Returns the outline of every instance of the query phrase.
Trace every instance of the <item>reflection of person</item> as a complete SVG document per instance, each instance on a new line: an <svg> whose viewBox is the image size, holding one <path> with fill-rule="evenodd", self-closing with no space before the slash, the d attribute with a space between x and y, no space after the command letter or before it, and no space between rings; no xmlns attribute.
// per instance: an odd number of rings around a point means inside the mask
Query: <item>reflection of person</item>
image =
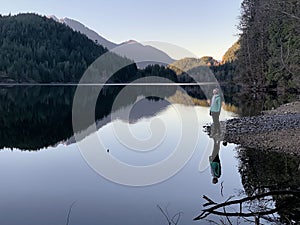
<svg viewBox="0 0 300 225"><path fill-rule="evenodd" d="M213 95L211 100L210 103L210 115L212 116L213 122L213 128L212 135L216 134L220 134L221 133L220 128L220 124L219 119L221 108L221 98L219 94L219 91L216 87L213 91Z"/></svg>
<svg viewBox="0 0 300 225"><path fill-rule="evenodd" d="M212 176L213 177L212 182L214 184L218 183L218 179L220 178L221 174L221 164L219 156L220 144L220 140L214 138L214 145L212 154L209 158L211 170Z"/></svg>

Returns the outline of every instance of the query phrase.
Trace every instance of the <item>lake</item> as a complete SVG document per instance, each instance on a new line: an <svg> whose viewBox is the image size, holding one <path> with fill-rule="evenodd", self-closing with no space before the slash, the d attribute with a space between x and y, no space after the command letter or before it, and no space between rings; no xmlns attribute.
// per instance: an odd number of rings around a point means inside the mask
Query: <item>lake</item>
<svg viewBox="0 0 300 225"><path fill-rule="evenodd" d="M103 87L83 87L83 93L92 93L76 98L76 87L68 86L12 86L0 88L1 113L0 128L1 145L0 164L1 191L0 196L0 224L10 225L61 224L149 225L168 224L167 217L178 224L208 224L207 220L193 221L195 217L201 214L202 206L206 202L202 197L207 196L217 203L225 202L230 197L240 198L245 197L259 188L274 190L279 188L292 189L299 187L298 168L299 158L277 153L273 154L242 149L234 144L222 142L222 137L210 137L202 127L212 122L208 107L194 105L189 95L180 86L141 86L128 88L123 86ZM213 184L209 160L216 143L220 145L219 155L221 167L221 175L217 184ZM239 116L235 113L222 110L220 119L224 120ZM289 212L282 211L274 215L279 218L290 218ZM232 217L234 223L251 224L240 218ZM211 215L209 220L220 221L219 217ZM93 93L101 93L94 100ZM274 205L275 199L266 205ZM74 109L74 100L78 105ZM211 85L204 88L212 89Z"/></svg>

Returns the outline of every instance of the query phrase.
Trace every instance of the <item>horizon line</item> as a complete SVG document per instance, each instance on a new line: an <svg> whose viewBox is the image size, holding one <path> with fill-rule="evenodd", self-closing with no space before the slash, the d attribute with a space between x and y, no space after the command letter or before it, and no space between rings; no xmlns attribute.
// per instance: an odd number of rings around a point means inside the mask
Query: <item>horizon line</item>
<svg viewBox="0 0 300 225"><path fill-rule="evenodd" d="M220 84L217 82L199 82L195 83L81 83L83 84L77 83L0 83L0 86L148 86L192 86L203 85L207 85Z"/></svg>

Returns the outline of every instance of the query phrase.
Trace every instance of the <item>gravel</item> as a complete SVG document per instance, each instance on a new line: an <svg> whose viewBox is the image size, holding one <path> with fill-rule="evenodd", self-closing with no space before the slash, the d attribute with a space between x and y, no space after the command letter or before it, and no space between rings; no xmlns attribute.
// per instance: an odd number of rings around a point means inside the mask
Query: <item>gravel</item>
<svg viewBox="0 0 300 225"><path fill-rule="evenodd" d="M300 156L300 102L292 102L294 103L289 103L269 111L265 111L259 116L236 118L220 123L223 131L223 140L230 143L234 143L240 145L241 147L257 149L271 151L275 151L287 153ZM211 128L206 127L208 131Z"/></svg>

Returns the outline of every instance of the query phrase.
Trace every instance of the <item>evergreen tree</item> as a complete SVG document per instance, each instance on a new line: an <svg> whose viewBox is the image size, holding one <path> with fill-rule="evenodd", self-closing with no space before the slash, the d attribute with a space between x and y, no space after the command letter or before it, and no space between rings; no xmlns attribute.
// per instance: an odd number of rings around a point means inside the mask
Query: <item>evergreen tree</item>
<svg viewBox="0 0 300 225"><path fill-rule="evenodd" d="M39 82L43 83L52 82L78 82L81 78L87 68L100 56L108 51L103 46L95 44L92 40L88 39L86 36L74 31L65 25L48 18L39 16L35 14L21 14L14 16L6 16L0 17L0 82ZM133 62L125 58L110 53L116 61L121 61L125 64L132 64ZM133 65L131 73L136 73L136 69ZM111 64L116 63L112 60Z"/></svg>
<svg viewBox="0 0 300 225"><path fill-rule="evenodd" d="M244 0L242 4L242 13L239 28L241 32L240 39L240 48L237 55L237 72L238 80L242 85L257 89L266 88L271 88L282 89L287 91L292 90L299 92L300 84L299 79L300 69L299 65L300 57L300 17L300 5L298 0Z"/></svg>

